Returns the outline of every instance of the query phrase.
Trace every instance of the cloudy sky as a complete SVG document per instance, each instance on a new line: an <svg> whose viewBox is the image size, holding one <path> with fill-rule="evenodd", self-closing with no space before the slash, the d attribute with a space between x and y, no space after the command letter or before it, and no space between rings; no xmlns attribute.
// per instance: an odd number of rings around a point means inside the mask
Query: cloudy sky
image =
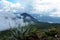
<svg viewBox="0 0 60 40"><path fill-rule="evenodd" d="M21 20L19 19L17 19L17 21L14 21L10 18L15 18L17 17L13 14L16 13L24 13L24 12L32 14L38 14L43 16L45 16L43 15L48 16L56 18L54 17L59 18L60 18L60 0L0 0L0 30L4 30L10 28L9 24L9 22L12 27L14 26L14 28L16 24L14 23L17 22L15 23L20 24L20 22L23 26L23 22L21 18ZM8 19L5 19L5 17L8 17ZM60 21L60 20L58 21L59 23ZM53 21L54 21L54 20L53 19Z"/></svg>
<svg viewBox="0 0 60 40"><path fill-rule="evenodd" d="M22 12L20 13L24 12L37 14L43 15L47 15L53 17L60 17L60 0L0 0L0 12L4 12L2 11L7 12Z"/></svg>

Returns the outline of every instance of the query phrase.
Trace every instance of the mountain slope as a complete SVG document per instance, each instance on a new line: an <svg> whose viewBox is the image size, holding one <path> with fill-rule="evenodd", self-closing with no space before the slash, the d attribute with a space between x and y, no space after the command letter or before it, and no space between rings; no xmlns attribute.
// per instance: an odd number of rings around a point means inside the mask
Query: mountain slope
<svg viewBox="0 0 60 40"><path fill-rule="evenodd" d="M20 15L23 16L24 22L26 18L27 17L31 18L27 20L29 20L37 23L40 22L32 16L26 13L24 13L22 14Z"/></svg>
<svg viewBox="0 0 60 40"><path fill-rule="evenodd" d="M42 28L44 24L44 27L50 25L51 24L55 25L58 24L56 25L60 25L60 18L54 18L47 16L41 16L37 14L34 14L22 13L13 14L15 13L0 13L0 30L7 30L8 29L17 27L18 25L23 26L24 26L31 22L33 23L33 22L38 24L39 22L39 26L40 24ZM49 23L49 22L53 22L54 23ZM18 15L17 16L17 14L18 14ZM11 26L11 27L10 28L10 26ZM55 23L56 23L56 24L55 24Z"/></svg>
<svg viewBox="0 0 60 40"><path fill-rule="evenodd" d="M54 17L42 15L36 14L29 14L32 16L38 20L38 21L43 22L54 23L60 23L60 17Z"/></svg>

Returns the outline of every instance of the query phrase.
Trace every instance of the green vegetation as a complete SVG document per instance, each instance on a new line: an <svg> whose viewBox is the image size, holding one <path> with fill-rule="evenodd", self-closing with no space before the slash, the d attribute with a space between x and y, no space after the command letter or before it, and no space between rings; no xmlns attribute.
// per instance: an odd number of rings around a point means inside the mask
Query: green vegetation
<svg viewBox="0 0 60 40"><path fill-rule="evenodd" d="M0 34L0 40L60 40L60 25L58 24L54 24L42 23L35 23L37 24L28 25L24 27L17 26L19 27L12 29L10 29L5 31L1 31Z"/></svg>

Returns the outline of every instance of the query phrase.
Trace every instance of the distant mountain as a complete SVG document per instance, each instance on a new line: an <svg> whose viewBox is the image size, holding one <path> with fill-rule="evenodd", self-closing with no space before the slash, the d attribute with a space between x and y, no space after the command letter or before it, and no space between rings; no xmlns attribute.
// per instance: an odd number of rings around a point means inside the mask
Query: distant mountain
<svg viewBox="0 0 60 40"><path fill-rule="evenodd" d="M19 19L21 15L22 14L25 16L23 17L27 16L27 17L29 16L33 19L31 20L35 20L35 22L43 22L54 23L60 23L60 17L54 17L42 15L38 14L33 14L23 13L15 13L20 15L20 16L17 16Z"/></svg>
<svg viewBox="0 0 60 40"><path fill-rule="evenodd" d="M46 16L42 15L42 16L38 14L29 14L39 21L42 22L54 23L60 23L60 17L54 17Z"/></svg>
<svg viewBox="0 0 60 40"><path fill-rule="evenodd" d="M54 19L55 19L55 21L57 20L56 19L48 16L39 16L39 15L36 15L34 14L33 16L32 14L23 13L20 15L23 16L23 19L25 23L27 20L29 20L30 22L32 21L37 24L36 25L37 27L40 27L40 28L59 27L60 26L60 23L58 23L56 22L55 24ZM50 23L50 21L54 22L54 23ZM25 18L28 17L28 19ZM37 16L39 16L39 18ZM35 16L35 17L34 16ZM58 18L57 18L58 19ZM39 21L40 20L40 21Z"/></svg>
<svg viewBox="0 0 60 40"><path fill-rule="evenodd" d="M50 16L44 16L42 15L41 17L39 14L29 14L29 13L0 13L0 30L5 30L11 28L17 27L20 24L20 26L25 26L26 24L28 24L28 23L39 23L39 25L41 25L42 28L42 25L45 25L46 26L46 25L55 24L56 25L56 24L59 24L60 25L60 17L50 17ZM55 24L55 23L57 23Z"/></svg>
<svg viewBox="0 0 60 40"><path fill-rule="evenodd" d="M21 16L23 16L24 22L28 20L28 21L32 21L38 23L39 21L29 14L25 13L22 13Z"/></svg>

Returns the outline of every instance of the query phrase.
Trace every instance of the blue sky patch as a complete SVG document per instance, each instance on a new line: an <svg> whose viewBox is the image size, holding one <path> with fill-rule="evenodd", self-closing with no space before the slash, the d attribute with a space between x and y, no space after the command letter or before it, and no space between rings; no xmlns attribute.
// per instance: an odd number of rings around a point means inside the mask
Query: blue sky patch
<svg viewBox="0 0 60 40"><path fill-rule="evenodd" d="M16 3L16 1L14 0L6 0L13 3Z"/></svg>

